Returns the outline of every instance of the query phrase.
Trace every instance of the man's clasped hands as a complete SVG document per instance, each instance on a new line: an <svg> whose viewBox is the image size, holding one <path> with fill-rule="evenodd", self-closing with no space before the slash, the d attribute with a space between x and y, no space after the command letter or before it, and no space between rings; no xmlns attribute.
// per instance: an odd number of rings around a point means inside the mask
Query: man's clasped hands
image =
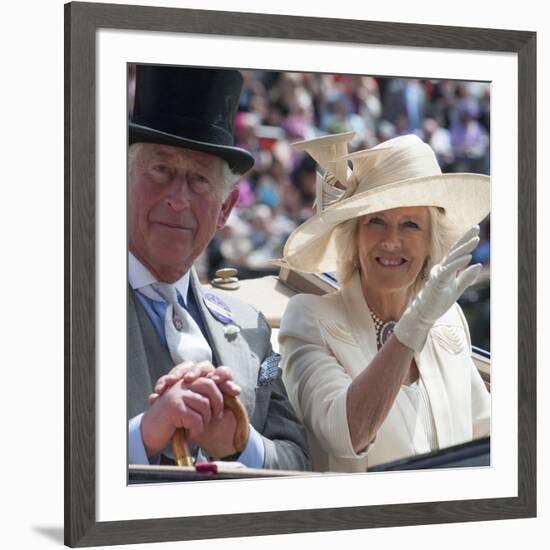
<svg viewBox="0 0 550 550"><path fill-rule="evenodd" d="M149 457L156 455L165 448L178 428L186 428L189 443L199 447L211 457L218 459L231 455L236 451L233 444L236 422L234 414L224 406L224 396L238 396L242 389L234 382L232 370L226 366L215 367L208 361L198 362L185 361L175 366L169 373L158 379L154 387L154 391L148 398L149 408L143 415L141 423L142 436L146 451Z"/></svg>

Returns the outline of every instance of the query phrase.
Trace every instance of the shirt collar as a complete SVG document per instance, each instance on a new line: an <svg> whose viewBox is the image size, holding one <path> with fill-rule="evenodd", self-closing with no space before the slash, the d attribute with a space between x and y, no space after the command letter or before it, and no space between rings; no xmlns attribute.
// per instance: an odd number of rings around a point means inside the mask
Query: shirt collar
<svg viewBox="0 0 550 550"><path fill-rule="evenodd" d="M137 290L149 298L156 301L164 301L149 285L158 281L142 263L129 251L128 270L128 277L130 286L133 290ZM187 297L190 280L190 271L187 271L182 277L173 283L175 287L184 300L185 306L187 306Z"/></svg>

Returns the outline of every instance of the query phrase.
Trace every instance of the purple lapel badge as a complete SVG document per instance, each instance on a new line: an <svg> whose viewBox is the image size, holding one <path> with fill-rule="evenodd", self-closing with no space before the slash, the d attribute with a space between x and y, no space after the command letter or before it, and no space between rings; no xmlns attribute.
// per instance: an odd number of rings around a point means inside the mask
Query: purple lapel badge
<svg viewBox="0 0 550 550"><path fill-rule="evenodd" d="M233 324L232 313L230 309L225 302L215 295L210 293L206 293L203 298L205 305L213 316L219 321L225 325L224 332L225 337L230 341L234 340L241 329L237 325Z"/></svg>
<svg viewBox="0 0 550 550"><path fill-rule="evenodd" d="M230 308L220 298L213 294L208 293L204 295L203 300L205 305L213 316L222 323L226 325L232 322L232 314Z"/></svg>

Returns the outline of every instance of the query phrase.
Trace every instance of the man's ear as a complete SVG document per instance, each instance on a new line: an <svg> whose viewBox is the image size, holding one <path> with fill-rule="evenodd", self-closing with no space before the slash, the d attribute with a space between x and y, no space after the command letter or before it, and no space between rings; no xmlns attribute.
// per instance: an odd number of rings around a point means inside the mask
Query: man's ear
<svg viewBox="0 0 550 550"><path fill-rule="evenodd" d="M221 210L218 219L217 227L216 225L217 230L223 228L233 208L237 202L239 197L239 189L235 185L229 195L226 199L222 204Z"/></svg>

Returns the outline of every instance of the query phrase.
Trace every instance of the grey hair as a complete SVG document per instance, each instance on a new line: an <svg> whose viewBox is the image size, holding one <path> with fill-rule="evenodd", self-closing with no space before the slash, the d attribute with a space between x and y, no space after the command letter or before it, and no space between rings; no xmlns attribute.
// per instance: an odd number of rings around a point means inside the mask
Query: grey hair
<svg viewBox="0 0 550 550"><path fill-rule="evenodd" d="M238 181L240 180L241 174L232 171L227 161L223 160L223 200L225 201L228 197Z"/></svg>
<svg viewBox="0 0 550 550"><path fill-rule="evenodd" d="M432 267L440 262L458 237L456 229L450 222L443 209L432 206L428 206L430 225L430 251L426 262L413 285L413 295L417 294L425 283L425 279L429 274ZM337 266L336 273L337 279L341 285L349 281L359 266L358 243L358 228L360 218L353 218L338 225L334 230L335 247L337 252Z"/></svg>
<svg viewBox="0 0 550 550"><path fill-rule="evenodd" d="M223 202L227 199L236 184L242 175L231 170L228 162L222 159L222 175L223 179L222 196ZM130 176L135 158L140 148L143 143L139 142L130 145L128 151L128 176Z"/></svg>
<svg viewBox="0 0 550 550"><path fill-rule="evenodd" d="M128 149L127 166L128 178L131 174L132 170L134 161L140 148L142 144L143 143L134 143L130 145Z"/></svg>

